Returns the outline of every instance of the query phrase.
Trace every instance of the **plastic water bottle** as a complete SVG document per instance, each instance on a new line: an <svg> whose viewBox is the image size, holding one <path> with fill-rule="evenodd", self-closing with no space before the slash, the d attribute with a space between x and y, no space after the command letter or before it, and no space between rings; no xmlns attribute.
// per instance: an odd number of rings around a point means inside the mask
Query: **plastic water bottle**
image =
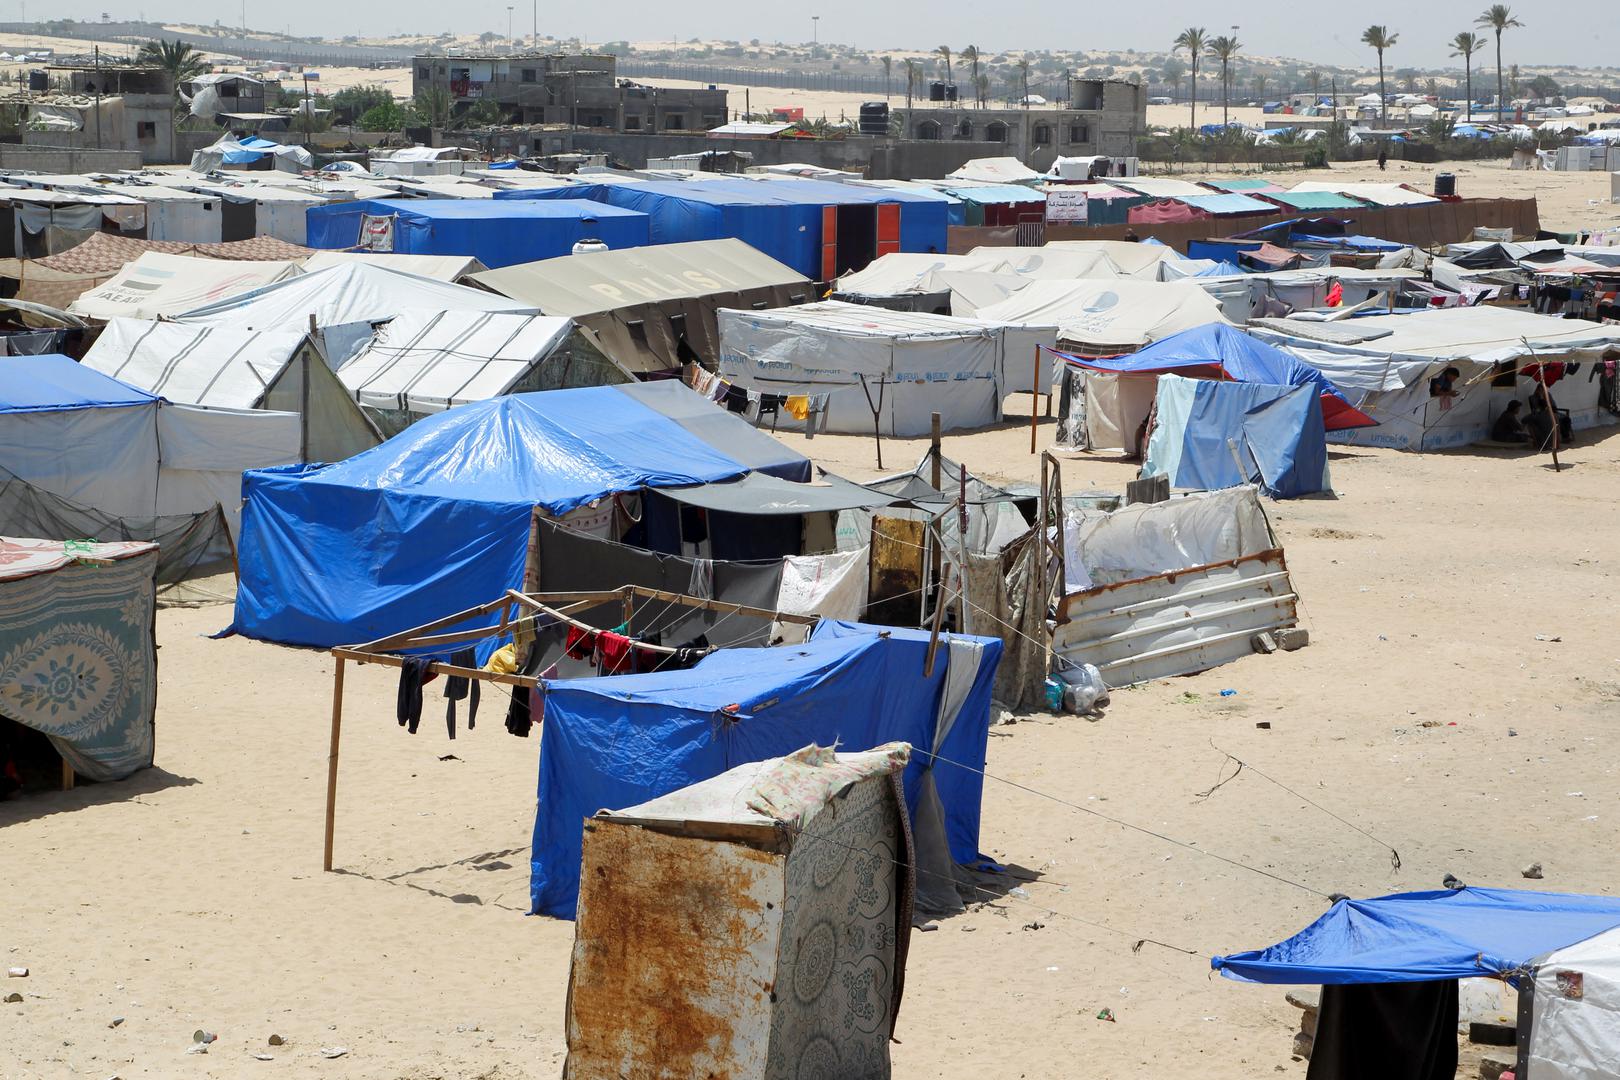
<svg viewBox="0 0 1620 1080"><path fill-rule="evenodd" d="M1051 712L1058 712L1063 708L1064 684L1051 677L1047 677L1044 684L1046 709Z"/></svg>

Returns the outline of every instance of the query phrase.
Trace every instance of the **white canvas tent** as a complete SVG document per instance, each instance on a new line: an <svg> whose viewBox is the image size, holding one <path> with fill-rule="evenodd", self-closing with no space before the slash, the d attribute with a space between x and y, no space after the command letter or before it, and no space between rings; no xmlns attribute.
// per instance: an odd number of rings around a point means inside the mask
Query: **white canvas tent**
<svg viewBox="0 0 1620 1080"><path fill-rule="evenodd" d="M309 328L312 324L320 332L322 349L330 366L341 368L370 337L375 326L408 311L500 311L537 314L535 307L491 293L364 263L349 263L302 275L182 313L175 320L191 325L258 329Z"/></svg>
<svg viewBox="0 0 1620 1080"><path fill-rule="evenodd" d="M1041 174L1025 165L1014 157L972 159L947 175L946 180L979 184L1010 184L1031 185L1041 180Z"/></svg>
<svg viewBox="0 0 1620 1080"><path fill-rule="evenodd" d="M1150 281L1160 281L1159 263L1181 261L1186 258L1167 245L1124 241L1101 240L1076 240L1072 241L1053 241L1036 250L1047 255L1082 253L1101 253L1115 268L1121 277Z"/></svg>
<svg viewBox="0 0 1620 1080"><path fill-rule="evenodd" d="M464 163L460 157L461 151L460 147L434 147L414 146L396 150L391 153L372 155L369 162L370 170L375 176L454 176L463 173Z"/></svg>
<svg viewBox="0 0 1620 1080"><path fill-rule="evenodd" d="M300 460L315 462L341 461L382 441L377 429L366 419L302 329L252 330L117 318L110 321L81 362L86 366L174 403L233 410L264 410L296 414L299 418L298 448Z"/></svg>
<svg viewBox="0 0 1620 1080"><path fill-rule="evenodd" d="M336 373L343 387L387 433L393 434L421 417L459 405L512 393L633 382L635 377L578 338L571 319L551 316L480 312L410 311L385 324L365 347Z"/></svg>
<svg viewBox="0 0 1620 1080"><path fill-rule="evenodd" d="M1586 361L1580 370L1551 387L1557 407L1568 410L1576 430L1618 422L1616 416L1600 405L1601 365L1592 362L1606 355L1620 356L1620 326L1558 318L1498 307L1470 307L1366 317L1331 323L1284 319L1257 319L1249 328L1258 336L1289 347L1338 386L1355 406L1379 422L1377 427L1334 431L1330 441L1421 450L1467 445L1484 439L1508 401L1539 393L1532 379L1510 377L1512 372L1534 362ZM1463 374L1454 387L1458 398L1431 397L1429 380L1451 365Z"/></svg>
<svg viewBox="0 0 1620 1080"><path fill-rule="evenodd" d="M783 396L828 394L825 423L819 430L867 434L875 428L871 405L882 403L877 425L883 434L906 437L928 433L931 413L940 413L944 430L978 427L999 421L1005 391L1002 328L982 322L827 301L798 307L768 311L719 311L720 375L742 389Z"/></svg>
<svg viewBox="0 0 1620 1080"><path fill-rule="evenodd" d="M1612 929L1535 959L1530 994L1532 1004L1529 1033L1520 1030L1521 1040L1528 1034L1528 1045L1524 1052L1528 1075L1538 1080L1606 1080L1620 1071L1620 1014L1620 929Z"/></svg>
<svg viewBox="0 0 1620 1080"><path fill-rule="evenodd" d="M1098 357L1133 352L1163 337L1209 323L1226 322L1219 303L1198 285L1184 282L1102 281L1030 281L1005 299L977 309L971 316L985 321L1016 325L1064 349Z"/></svg>
<svg viewBox="0 0 1620 1080"><path fill-rule="evenodd" d="M457 282L487 269L479 260L470 256L430 255L322 250L310 256L303 264L306 273L346 264L367 264L446 282Z"/></svg>
<svg viewBox="0 0 1620 1080"><path fill-rule="evenodd" d="M148 319L174 315L301 275L302 271L297 261L218 260L148 251L129 263L109 280L75 298L68 311L88 318L111 319L119 316Z"/></svg>

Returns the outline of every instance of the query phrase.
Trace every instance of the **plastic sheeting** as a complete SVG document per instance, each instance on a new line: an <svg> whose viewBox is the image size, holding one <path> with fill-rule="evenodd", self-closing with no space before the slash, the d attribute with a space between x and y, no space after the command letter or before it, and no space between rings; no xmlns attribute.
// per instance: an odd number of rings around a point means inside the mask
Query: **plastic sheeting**
<svg viewBox="0 0 1620 1080"><path fill-rule="evenodd" d="M722 310L719 314L721 350L719 373L735 385L753 391L783 396L828 394L824 431L870 433L881 384L882 398L877 424L886 435L905 437L928 433L931 413L939 413L945 430L982 426L1000 419L1005 360L1000 329L980 322L830 301L775 311L745 312Z"/></svg>
<svg viewBox="0 0 1620 1080"><path fill-rule="evenodd" d="M317 248L340 249L359 246L363 217L394 217L393 252L407 254L471 256L490 268L568 255L576 243L588 239L600 240L611 249L638 247L649 243L649 217L644 213L584 199L520 200L412 199L349 202L309 208L307 215L309 245Z"/></svg>
<svg viewBox="0 0 1620 1080"><path fill-rule="evenodd" d="M1112 355L1135 351L1149 343L1198 326L1225 321L1219 304L1196 284L1131 281L1032 281L1002 302L978 309L975 317L985 321L1032 326L1056 326L1058 343L1096 355Z"/></svg>
<svg viewBox="0 0 1620 1080"><path fill-rule="evenodd" d="M549 682L546 687L531 877L533 911L571 919L578 894L582 820L600 809L632 807L746 763L783 755L812 742L858 752L896 741L933 748L939 719L939 700L950 665L937 662L931 678L920 674L930 635L922 631L873 627L824 621L805 645L718 651L688 671ZM950 856L961 864L977 860L982 775L990 720L990 696L1002 645L996 639L972 638L983 646L977 673L937 753L968 768L942 763L933 768ZM903 776L909 810L915 814L925 763L917 754Z"/></svg>
<svg viewBox="0 0 1620 1080"><path fill-rule="evenodd" d="M1158 380L1157 421L1150 438L1142 471L1143 476L1167 475L1173 488L1213 490L1259 481L1266 493L1282 499L1331 489L1319 399L1312 388L1188 379L1164 374Z"/></svg>
<svg viewBox="0 0 1620 1080"><path fill-rule="evenodd" d="M1363 900L1340 900L1312 924L1289 939L1267 948L1211 958L1212 969L1233 980L1279 984L1358 984L1486 977L1518 979L1540 955L1580 942L1620 926L1620 897L1470 887L1465 889L1410 892Z"/></svg>
<svg viewBox="0 0 1620 1080"><path fill-rule="evenodd" d="M452 255L426 255L356 251L338 251L326 250L313 253L303 263L306 273L351 263L368 264L453 284L487 268L473 257Z"/></svg>
<svg viewBox="0 0 1620 1080"><path fill-rule="evenodd" d="M67 310L90 318L109 319L120 317L151 319L184 312L237 297L257 289L303 274L298 262L225 261L147 251L114 275L109 281L79 295Z"/></svg>
<svg viewBox="0 0 1620 1080"><path fill-rule="evenodd" d="M1620 930L1611 930L1541 957L1534 978L1533 1004L1528 1047L1528 1074L1540 1080L1604 1080L1620 1074L1620 942Z"/></svg>
<svg viewBox="0 0 1620 1080"><path fill-rule="evenodd" d="M1229 561L1264 552L1277 546L1254 487L1242 487L1176 497L1166 502L1130 505L1111 512L1079 509L1068 512L1065 519L1067 586L1069 592Z"/></svg>
<svg viewBox="0 0 1620 1080"><path fill-rule="evenodd" d="M522 584L532 509L557 516L616 493L729 479L749 470L728 450L726 434L758 434L677 384L671 384L722 422L711 442L616 386L507 396L476 402L428 417L377 448L335 465L255 471L245 476L241 576L234 627L248 636L289 643L329 646L373 639L428 622ZM808 462L778 445L777 458L786 469L808 469Z"/></svg>

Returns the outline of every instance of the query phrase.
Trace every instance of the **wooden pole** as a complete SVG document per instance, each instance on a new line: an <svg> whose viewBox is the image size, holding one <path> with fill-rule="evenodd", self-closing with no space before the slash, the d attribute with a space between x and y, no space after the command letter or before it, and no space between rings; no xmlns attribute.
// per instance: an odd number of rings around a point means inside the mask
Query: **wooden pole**
<svg viewBox="0 0 1620 1080"><path fill-rule="evenodd" d="M1039 412L1037 406L1039 399L1036 395L1032 400L1032 409L1030 439L1030 450L1032 454L1036 453L1037 447L1038 416ZM1039 387L1039 374L1041 347L1038 343L1034 351L1034 359L1032 367L1032 392L1038 395Z"/></svg>
<svg viewBox="0 0 1620 1080"><path fill-rule="evenodd" d="M941 628L944 605L943 583L938 581L931 627L931 633L925 659L924 678L932 677ZM937 579L939 552L943 540L937 519L929 525L935 553L934 559Z"/></svg>
<svg viewBox="0 0 1620 1080"><path fill-rule="evenodd" d="M75 783L75 770L68 760L64 757L61 762L61 790L66 791L73 790Z"/></svg>
<svg viewBox="0 0 1620 1080"><path fill-rule="evenodd" d="M1560 435L1559 420L1545 382L1545 364L1538 369L1538 385L1551 422L1551 452L1555 471L1561 471L1561 465L1559 461L1558 454Z"/></svg>
<svg viewBox="0 0 1620 1080"><path fill-rule="evenodd" d="M929 552L929 574L934 590L934 601L936 606L933 623L937 630L940 619L939 609L944 604L944 590L941 570L942 566L942 555L940 537L937 527L940 517L936 516L931 524L931 529L924 535L930 537ZM936 412L931 414L930 475L932 488L943 495L943 482L941 440L941 415ZM930 653L926 674L930 674L932 669L932 654Z"/></svg>
<svg viewBox="0 0 1620 1080"><path fill-rule="evenodd" d="M332 871L335 822L335 803L338 773L342 704L345 670L345 658L337 655L335 662L325 815L323 871Z"/></svg>

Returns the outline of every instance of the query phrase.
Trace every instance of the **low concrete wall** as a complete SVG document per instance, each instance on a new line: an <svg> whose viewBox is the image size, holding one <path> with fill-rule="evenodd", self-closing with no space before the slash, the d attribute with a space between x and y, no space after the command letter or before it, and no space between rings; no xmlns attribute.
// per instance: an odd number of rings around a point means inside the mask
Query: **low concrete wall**
<svg viewBox="0 0 1620 1080"><path fill-rule="evenodd" d="M139 150L125 150L9 144L0 144L0 169L62 174L75 174L140 169L144 163Z"/></svg>

